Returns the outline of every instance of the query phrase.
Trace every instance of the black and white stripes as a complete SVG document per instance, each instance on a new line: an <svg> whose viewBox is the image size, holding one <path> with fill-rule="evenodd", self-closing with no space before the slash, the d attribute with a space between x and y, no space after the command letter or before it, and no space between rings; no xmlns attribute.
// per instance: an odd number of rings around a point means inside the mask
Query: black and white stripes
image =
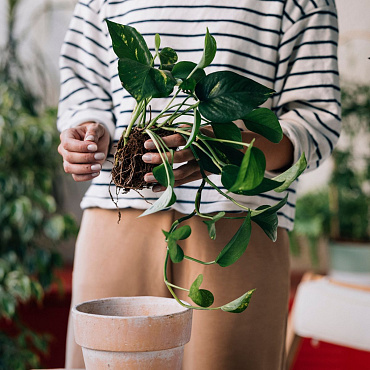
<svg viewBox="0 0 370 370"><path fill-rule="evenodd" d="M340 130L340 96L337 63L337 41L338 35L336 11L334 0L245 0L225 2L221 0L189 0L183 3L177 0L81 0L78 4L65 40L60 60L61 68L61 92L59 109L58 128L62 130L91 120L103 123L109 130L113 144L117 141L128 121L135 102L121 86L117 73L117 59L113 52L104 19L108 18L116 22L133 26L143 34L151 50L154 50L154 34L160 33L163 45L172 47L178 52L180 60L198 60L201 56L206 26L217 40L218 50L216 57L208 72L223 69L231 70L256 80L274 89L277 93L265 104L279 116L284 132L294 144L296 159L304 151L308 159L310 169L316 168L332 151L338 139ZM114 208L108 192L111 165L107 160L100 176L93 181L82 202L82 208L92 207ZM202 211L238 211L237 207L226 201L211 189L206 188L202 200ZM191 183L176 189L178 201L173 207L183 213L192 212L191 206L196 190L196 184ZM293 225L295 202L295 184L288 190L289 202L279 213L279 225L291 229ZM256 207L265 204L273 204L286 195L271 192L255 197L236 197L238 201ZM119 196L119 206L145 209L149 205L134 192ZM142 194L150 201L156 200L157 195L146 189ZM163 102L153 102L152 107L153 114L159 111ZM212 180L220 185L219 179L215 176Z"/></svg>

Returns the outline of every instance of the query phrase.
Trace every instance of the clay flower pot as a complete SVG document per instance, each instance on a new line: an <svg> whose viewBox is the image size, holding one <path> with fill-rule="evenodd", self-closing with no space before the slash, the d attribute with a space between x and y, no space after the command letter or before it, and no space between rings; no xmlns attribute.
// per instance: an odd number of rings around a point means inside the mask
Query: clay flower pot
<svg viewBox="0 0 370 370"><path fill-rule="evenodd" d="M145 369L172 370L181 369L184 346L190 339L192 319L192 311L181 306L173 299L157 297L116 297L85 302L76 306L72 309L75 337L77 343L82 347L86 370L115 369Z"/></svg>

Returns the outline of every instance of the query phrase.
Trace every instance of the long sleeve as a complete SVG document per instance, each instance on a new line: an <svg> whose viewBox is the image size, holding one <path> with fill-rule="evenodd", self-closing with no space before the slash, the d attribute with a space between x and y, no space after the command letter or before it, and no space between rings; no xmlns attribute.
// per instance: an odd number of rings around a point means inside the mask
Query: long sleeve
<svg viewBox="0 0 370 370"><path fill-rule="evenodd" d="M340 108L340 95L337 59L337 46L338 34L336 8L333 0L299 1L287 1L283 19L283 33L279 47L279 63L276 76L274 89L278 92L273 98L273 108L279 118L284 132L293 143L295 161L304 152L308 162L308 170L312 170L319 166L321 162L329 156L338 140L341 127Z"/></svg>
<svg viewBox="0 0 370 370"><path fill-rule="evenodd" d="M60 131L80 124L87 121L93 121L102 123L107 127L112 138L114 137L115 125L115 118L113 112L113 106L111 94L109 66L109 46L106 34L102 29L103 21L99 15L97 0L85 2L79 1L77 5L61 51L60 62L61 86L57 126Z"/></svg>

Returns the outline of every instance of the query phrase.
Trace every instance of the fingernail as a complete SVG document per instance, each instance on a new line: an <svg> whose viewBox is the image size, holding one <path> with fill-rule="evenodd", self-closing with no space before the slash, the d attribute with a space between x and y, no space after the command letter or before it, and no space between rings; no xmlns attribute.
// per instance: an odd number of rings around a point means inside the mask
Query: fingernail
<svg viewBox="0 0 370 370"><path fill-rule="evenodd" d="M145 175L144 178L145 181L148 182L155 182L157 181L153 175Z"/></svg>
<svg viewBox="0 0 370 370"><path fill-rule="evenodd" d="M98 152L100 153L96 153L94 156L95 160L101 160L105 159L105 157L104 153Z"/></svg>
<svg viewBox="0 0 370 370"><path fill-rule="evenodd" d="M92 177L96 177L100 175L100 172L96 172L91 174Z"/></svg>
<svg viewBox="0 0 370 370"><path fill-rule="evenodd" d="M102 166L99 164L95 164L91 166L91 170L94 171L100 171Z"/></svg>
<svg viewBox="0 0 370 370"><path fill-rule="evenodd" d="M85 137L85 141L94 141L95 139L93 135L89 135Z"/></svg>
<svg viewBox="0 0 370 370"><path fill-rule="evenodd" d="M165 188L161 187L163 186L157 185L153 187L152 190L154 192L160 192L165 190Z"/></svg>
<svg viewBox="0 0 370 370"><path fill-rule="evenodd" d="M152 160L152 155L147 153L148 154L144 154L142 157L142 160L145 162L150 163Z"/></svg>
<svg viewBox="0 0 370 370"><path fill-rule="evenodd" d="M156 148L154 142L152 141L147 141L144 143L144 147L149 150L154 149Z"/></svg>
<svg viewBox="0 0 370 370"><path fill-rule="evenodd" d="M88 150L93 152L97 150L97 145L95 144L89 144L87 147Z"/></svg>

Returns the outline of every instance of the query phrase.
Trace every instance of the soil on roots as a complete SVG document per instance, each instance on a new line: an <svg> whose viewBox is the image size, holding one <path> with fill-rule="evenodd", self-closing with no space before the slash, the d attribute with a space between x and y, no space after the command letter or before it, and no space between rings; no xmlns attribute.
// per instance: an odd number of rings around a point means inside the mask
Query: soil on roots
<svg viewBox="0 0 370 370"><path fill-rule="evenodd" d="M144 142L151 138L146 134L144 134L139 128L133 128L130 133L126 145L124 145L124 139L122 136L117 145L117 150L114 159L114 166L112 170L112 180L117 187L122 189L123 192L127 192L131 190L141 190L145 188L149 188L153 185L144 181L144 175L149 172L151 172L156 165L145 163L142 159L142 155L151 151L144 148ZM171 133L165 130L159 130L155 132L161 136L171 135Z"/></svg>

